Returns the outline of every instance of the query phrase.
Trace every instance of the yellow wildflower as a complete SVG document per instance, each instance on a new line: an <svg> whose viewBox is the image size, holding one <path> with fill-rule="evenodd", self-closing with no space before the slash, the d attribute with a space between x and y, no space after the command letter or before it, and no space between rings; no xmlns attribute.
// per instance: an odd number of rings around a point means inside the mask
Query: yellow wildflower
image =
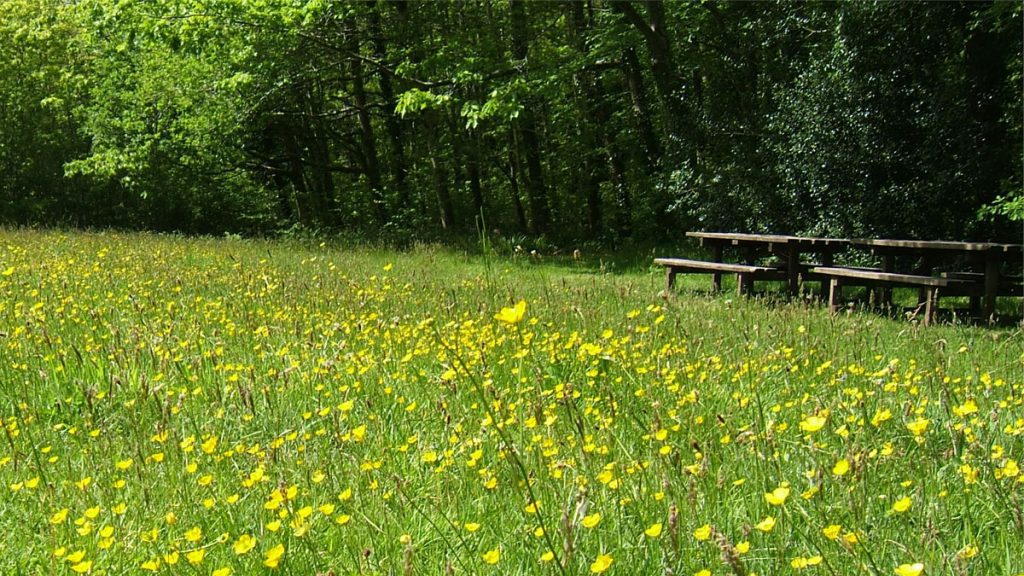
<svg viewBox="0 0 1024 576"><path fill-rule="evenodd" d="M243 534L233 545L233 550L236 555L244 555L253 549L256 544L256 539L247 534Z"/></svg>
<svg viewBox="0 0 1024 576"><path fill-rule="evenodd" d="M924 565L921 563L915 563L911 564L900 564L894 571L897 576L918 576L924 572Z"/></svg>
<svg viewBox="0 0 1024 576"><path fill-rule="evenodd" d="M833 474L837 476L842 476L848 473L850 469L850 462L845 458L836 462L832 470Z"/></svg>
<svg viewBox="0 0 1024 576"><path fill-rule="evenodd" d="M277 568L285 551L283 544L279 543L267 552L264 562L263 562L266 567L273 568Z"/></svg>
<svg viewBox="0 0 1024 576"><path fill-rule="evenodd" d="M186 558L191 565L197 565L201 564L205 556L205 549L200 548L186 553Z"/></svg>
<svg viewBox="0 0 1024 576"><path fill-rule="evenodd" d="M701 541L706 541L710 539L712 532L712 527L708 524L706 524L694 530L693 535L696 540Z"/></svg>
<svg viewBox="0 0 1024 576"><path fill-rule="evenodd" d="M823 428L827 421L827 414L825 415L810 415L803 419L799 424L801 430L807 433L811 433L816 432Z"/></svg>
<svg viewBox="0 0 1024 576"><path fill-rule="evenodd" d="M608 554L602 554L597 557L590 567L591 573L598 574L602 573L608 570L613 562L612 556Z"/></svg>
<svg viewBox="0 0 1024 576"><path fill-rule="evenodd" d="M920 418L906 424L906 428L916 437L922 436L925 432L931 420Z"/></svg>
<svg viewBox="0 0 1024 576"><path fill-rule="evenodd" d="M520 322L524 318L526 310L526 304L525 300L519 300L513 308L503 307L501 311L493 317L496 319L507 324L514 325Z"/></svg>
<svg viewBox="0 0 1024 576"><path fill-rule="evenodd" d="M790 490L785 484L776 488L771 492L764 494L764 498L770 505L777 506L782 506L785 502L790 494Z"/></svg>
<svg viewBox="0 0 1024 576"><path fill-rule="evenodd" d="M500 559L500 550L496 548L485 552L482 556L483 561L488 564L493 565L497 564Z"/></svg>

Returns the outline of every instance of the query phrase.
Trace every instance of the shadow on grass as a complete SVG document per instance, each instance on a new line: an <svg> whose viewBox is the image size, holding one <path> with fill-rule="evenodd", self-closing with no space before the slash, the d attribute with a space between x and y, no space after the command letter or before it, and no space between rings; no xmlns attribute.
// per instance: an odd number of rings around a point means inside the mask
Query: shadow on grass
<svg viewBox="0 0 1024 576"><path fill-rule="evenodd" d="M717 292L708 287L678 286L672 291L676 298L691 296L702 298L720 298L724 300L739 298L748 298L769 309L794 306L802 306L808 309L820 309L824 314L828 314L826 300L820 297L817 284L805 285L798 296L791 298L782 283L767 284L744 296L737 295L735 284L725 281L721 291ZM945 298L943 306L935 309L932 325L968 326L1003 330L1016 328L1024 329L1024 299L1003 297L998 300L995 319L983 318L972 315L966 298ZM893 303L888 305L877 304L869 289L862 289L855 291L851 290L845 295L843 308L837 315L852 313L870 314L896 321L912 321L923 322L925 305L916 303L916 292L911 289L896 289L893 295Z"/></svg>
<svg viewBox="0 0 1024 576"><path fill-rule="evenodd" d="M572 249L524 244L508 245L499 243L482 252L480 245L463 244L459 248L442 245L431 245L436 249L460 251L471 260L525 269L543 269L560 274L571 275L664 278L664 268L653 263L656 257L707 258L708 253L693 240L682 238L676 244L636 243L624 244L616 248L596 247L591 253L584 248ZM971 317L966 298L943 298L944 307L938 309L934 320L935 324L980 326L1004 329L1024 326L1024 299L1002 297L997 303L997 311L995 320ZM896 320L921 319L924 311L916 304L916 290L897 288L894 293L894 305L883 307L875 304L868 290L847 290L845 299L849 310L866 312ZM820 308L827 314L826 305L819 286L815 283L804 286L799 297L790 298L783 282L757 283L755 292L747 296L770 308L803 302L808 308ZM737 298L735 282L728 274L723 276L723 290L717 293L710 289L710 275L696 274L677 277L676 295L692 294L701 297ZM838 256L839 263L845 265L867 265L863 254L854 252ZM706 282L705 287L700 287L700 282Z"/></svg>

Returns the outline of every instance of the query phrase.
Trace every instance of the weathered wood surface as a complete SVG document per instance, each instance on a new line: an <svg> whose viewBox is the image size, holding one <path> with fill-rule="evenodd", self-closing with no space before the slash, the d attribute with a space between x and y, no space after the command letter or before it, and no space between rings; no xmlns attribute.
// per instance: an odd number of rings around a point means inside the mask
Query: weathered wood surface
<svg viewBox="0 0 1024 576"><path fill-rule="evenodd" d="M666 286L670 291L674 286L677 273L713 273L713 288L716 292L721 290L721 273L733 273L737 275L737 293L742 294L750 292L753 286L754 280L780 280L785 278L785 271L777 268L753 265L675 258L655 258L655 264L666 266Z"/></svg>
<svg viewBox="0 0 1024 576"><path fill-rule="evenodd" d="M793 244L809 248L832 248L836 250L844 248L849 245L850 240L839 238L809 237L786 235L758 234L723 232L709 232L692 231L686 232L686 236L697 239L703 244L721 243L730 244L738 246L748 244L778 245Z"/></svg>
<svg viewBox="0 0 1024 576"><path fill-rule="evenodd" d="M810 269L812 274L833 278L841 278L850 284L855 284L851 280L859 280L874 284L886 284L908 286L942 287L959 286L966 286L977 283L970 280L953 278L945 278L920 275L883 272L870 269L837 267L815 267Z"/></svg>
<svg viewBox="0 0 1024 576"><path fill-rule="evenodd" d="M880 239L851 239L850 244L857 247L869 248L877 252L889 251L916 252L930 251L934 250L941 251L964 252L988 252L1003 253L1008 255L1021 254L1024 249L1024 245L983 242L931 241L917 240Z"/></svg>
<svg viewBox="0 0 1024 576"><path fill-rule="evenodd" d="M655 262L666 267L668 288L674 287L675 275L679 273L712 273L714 290L721 290L721 274L737 273L739 293L749 292L755 280L787 280L790 294L798 294L802 281L820 281L822 298L827 298L833 310L837 308L843 285L861 285L879 289L883 302L889 302L892 287L911 287L920 289L920 303L926 306L926 322L930 320L939 295L971 296L971 309L977 316L994 318L996 296L1024 296L1024 289L1016 278L1007 281L1003 263L1012 262L1024 256L1022 244L886 239L854 239L807 237L787 235L689 231L685 234L713 252L709 261L659 257ZM882 269L835 267L833 261L836 253L851 246L871 251L882 258ZM937 276L933 274L937 263L943 260L956 261L974 272L956 272ZM917 259L910 274L896 272L896 258L913 257ZM727 263L722 261L726 249L739 250L739 259L745 263ZM778 264L761 266L757 263L767 255L776 255ZM817 254L817 263L801 262L802 254Z"/></svg>
<svg viewBox="0 0 1024 576"><path fill-rule="evenodd" d="M711 232L691 231L686 233L688 237L697 239L702 247L710 248L714 252L713 260L721 261L724 248L728 247L744 249L746 264L754 264L759 254L765 252L783 258L783 263L778 267L785 271L786 275L783 279L787 281L790 295L799 294L801 275L805 274L809 265L801 262L801 255L806 253L818 255L818 265L831 266L836 253L846 248L849 244L848 239L766 234L755 234L728 232ZM825 296L825 287L823 283L821 293Z"/></svg>
<svg viewBox="0 0 1024 576"><path fill-rule="evenodd" d="M676 268L681 272L692 271L696 272L715 271L730 273L758 273L779 272L780 269L772 267L742 264L675 258L655 258L655 264Z"/></svg>
<svg viewBox="0 0 1024 576"><path fill-rule="evenodd" d="M981 283L971 280L885 272L868 269L829 267L814 267L812 273L829 279L829 308L832 313L837 313L842 306L842 287L850 285L893 287L903 286L919 288L919 307L923 307L923 320L926 325L932 322L938 302L940 289L947 290L952 294L963 295L977 295L983 293L984 287Z"/></svg>
<svg viewBox="0 0 1024 576"><path fill-rule="evenodd" d="M920 262L918 273L929 274L937 258L947 259L956 258L963 258L978 272L984 275L980 306L983 317L994 318L996 310L996 300L999 295L1005 295L1004 284L1003 264L1007 262L1019 262L1024 254L1024 245L980 242L933 241L889 239L852 239L851 246L867 249L882 257L884 271L893 272L896 257L907 257L918 258Z"/></svg>
<svg viewBox="0 0 1024 576"><path fill-rule="evenodd" d="M999 279L999 283L997 287L997 294L1001 296L1019 297L1024 296L1024 279L1020 276L1015 276L1001 275ZM968 281L983 285L985 280L985 274L980 272L970 272L953 271L949 272L941 272L940 277L945 278Z"/></svg>

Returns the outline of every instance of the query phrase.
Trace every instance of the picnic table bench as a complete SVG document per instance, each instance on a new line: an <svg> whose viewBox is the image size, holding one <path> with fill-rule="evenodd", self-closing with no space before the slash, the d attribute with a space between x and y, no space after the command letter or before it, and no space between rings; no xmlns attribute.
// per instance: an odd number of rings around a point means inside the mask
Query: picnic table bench
<svg viewBox="0 0 1024 576"><path fill-rule="evenodd" d="M829 308L832 313L838 312L841 307L843 285L854 285L888 287L896 287L903 286L920 288L919 305L924 307L924 321L926 325L932 321L937 304L940 289L950 289L954 294L977 296L984 289L976 282L964 279L936 277L923 275L895 273L859 268L831 267L814 267L812 273L829 279Z"/></svg>
<svg viewBox="0 0 1024 576"><path fill-rule="evenodd" d="M1022 245L980 242L924 241L913 240L820 238L785 235L690 231L686 235L699 241L701 247L711 249L710 260L675 258L656 258L654 263L666 267L666 285L671 290L679 273L710 273L713 289L720 292L722 274L736 274L738 294L751 293L755 280L786 281L790 295L798 295L801 283L808 280L820 282L821 298L826 298L832 311L837 312L841 304L843 287L856 285L880 289L882 303L891 303L892 288L902 287L918 289L918 307L923 308L925 324L932 321L940 296L965 296L970 298L971 314L977 318L995 319L996 296L1024 296L1024 285L1019 277L1006 274L1022 261ZM881 259L881 268L834 266L834 255L848 246L868 250ZM913 268L896 270L896 257L915 262ZM725 262L726 248L739 253L740 262ZM817 262L804 262L801 257L805 254L815 254ZM943 261L955 269L945 271L939 264ZM768 264L764 263L766 256L774 257Z"/></svg>
<svg viewBox="0 0 1024 576"><path fill-rule="evenodd" d="M961 260L961 267L966 266L969 270L946 271L944 278L969 283L965 291L960 283L948 287L961 287L959 295L971 295L971 313L987 320L995 317L997 296L1024 296L1020 288L1013 279L1004 273L1004 265L1015 261L1020 264L1024 248L1021 244L1009 244L986 242L970 242L885 239L852 239L851 246L868 250L882 259L882 272L896 272L896 258L913 259L917 262L912 274L932 277L936 267L942 262Z"/></svg>
<svg viewBox="0 0 1024 576"><path fill-rule="evenodd" d="M1019 296L1024 295L1024 280L1021 276L1001 275L996 286L996 294L999 296ZM985 277L984 273L974 272L948 271L940 273L940 277L962 280L966 280L980 284L984 282Z"/></svg>
<svg viewBox="0 0 1024 576"><path fill-rule="evenodd" d="M655 263L667 267L667 287L672 289L677 273L712 273L712 286L715 291L721 291L721 274L737 274L737 292L744 295L752 290L754 280L786 281L789 295L798 295L801 279L808 279L810 265L801 261L802 254L816 254L821 265L831 265L835 253L845 248L849 241L844 239L807 237L786 235L710 232L689 231L686 236L698 240L701 247L710 249L712 255L710 260L698 260L674 258L656 258ZM723 262L726 248L738 250L741 254L742 263ZM777 261L767 265L758 263L764 256L773 256Z"/></svg>
<svg viewBox="0 0 1024 576"><path fill-rule="evenodd" d="M775 267L728 263L676 258L656 258L655 263L666 267L667 288L671 290L675 284L675 276L680 273L710 273L714 274L713 287L715 291L721 291L721 273L733 273L737 275L737 291L740 295L750 292L754 279L764 279L781 280L785 278L785 271Z"/></svg>

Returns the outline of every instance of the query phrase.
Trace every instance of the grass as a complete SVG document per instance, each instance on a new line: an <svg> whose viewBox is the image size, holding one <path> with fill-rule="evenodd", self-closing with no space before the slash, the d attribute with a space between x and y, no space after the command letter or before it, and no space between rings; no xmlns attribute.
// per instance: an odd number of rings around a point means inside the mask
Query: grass
<svg viewBox="0 0 1024 576"><path fill-rule="evenodd" d="M657 269L602 273L598 264L510 255L480 257L429 246L400 252L244 240L0 230L0 454L0 574L97 574L488 574L1018 574L1023 572L1024 339L1017 330L950 325L932 327L860 313L831 317L820 305L682 293L665 296Z"/></svg>

